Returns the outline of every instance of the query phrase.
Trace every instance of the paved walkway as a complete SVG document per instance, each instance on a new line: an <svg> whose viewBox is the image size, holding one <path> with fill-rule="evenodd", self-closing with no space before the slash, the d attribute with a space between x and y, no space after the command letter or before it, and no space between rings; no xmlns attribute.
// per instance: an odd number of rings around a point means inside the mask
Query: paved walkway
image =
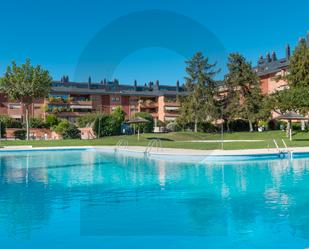
<svg viewBox="0 0 309 249"><path fill-rule="evenodd" d="M237 142L261 142L266 140L190 140L188 141L176 141L179 142L188 142L203 143L219 143L224 142L222 143Z"/></svg>

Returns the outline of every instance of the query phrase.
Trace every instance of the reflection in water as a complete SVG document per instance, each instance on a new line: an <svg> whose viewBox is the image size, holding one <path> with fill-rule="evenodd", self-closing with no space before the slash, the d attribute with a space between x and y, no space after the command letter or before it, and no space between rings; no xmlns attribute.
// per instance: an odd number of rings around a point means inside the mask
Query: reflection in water
<svg viewBox="0 0 309 249"><path fill-rule="evenodd" d="M79 229L76 224L88 229L96 225L90 222L97 222L101 219L98 229L107 235L163 236L203 236L208 239L220 236L225 238L225 245L237 248L255 248L263 237L265 241L272 242L277 237L288 246L298 244L304 246L309 241L309 217L308 213L309 199L309 159L298 159L293 161L283 160L257 161L230 163L211 163L203 165L150 160L143 157L132 157L88 151L51 152L8 154L0 156L0 238L6 238L6 243L13 243L10 238L32 238L36 235L42 236L43 232L52 232L55 237L73 228ZM80 211L87 216L79 216ZM85 232L91 235L91 229ZM77 217L82 219L76 223Z"/></svg>

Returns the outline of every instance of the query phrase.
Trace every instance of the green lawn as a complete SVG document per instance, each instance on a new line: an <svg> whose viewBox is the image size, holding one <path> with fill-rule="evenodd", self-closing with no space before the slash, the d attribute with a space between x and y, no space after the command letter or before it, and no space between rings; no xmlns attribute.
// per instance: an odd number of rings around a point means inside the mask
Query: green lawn
<svg viewBox="0 0 309 249"><path fill-rule="evenodd" d="M176 132L178 133L154 134L142 134L139 142L136 135L106 137L94 140L69 140L39 141L0 141L0 146L27 145L31 145L35 147L62 146L84 146L107 145L115 145L120 139L124 139L128 140L129 146L147 146L150 140L156 138L160 138L162 142L162 146L168 148L176 148L199 149L206 150L221 149L221 143L219 142L208 143L196 142L187 142L194 140L221 140L221 134L198 133L188 132ZM278 142L279 146L283 146L280 138L284 138L288 146L298 147L309 146L309 132L298 132L294 134L293 139L294 139L291 143L285 136L285 132L279 131L270 131L266 132L246 132L224 133L224 139L229 140L264 140L257 142L234 142L224 143L224 149L247 149L260 148L275 147L273 141L274 137Z"/></svg>

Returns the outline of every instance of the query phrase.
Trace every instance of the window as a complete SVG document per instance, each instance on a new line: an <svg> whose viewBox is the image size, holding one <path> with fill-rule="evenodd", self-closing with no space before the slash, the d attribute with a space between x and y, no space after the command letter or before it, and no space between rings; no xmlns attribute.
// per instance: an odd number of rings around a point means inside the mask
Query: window
<svg viewBox="0 0 309 249"><path fill-rule="evenodd" d="M112 102L119 102L120 100L120 98L118 97L112 97Z"/></svg>
<svg viewBox="0 0 309 249"><path fill-rule="evenodd" d="M9 109L20 109L21 107L21 105L19 104L9 104Z"/></svg>

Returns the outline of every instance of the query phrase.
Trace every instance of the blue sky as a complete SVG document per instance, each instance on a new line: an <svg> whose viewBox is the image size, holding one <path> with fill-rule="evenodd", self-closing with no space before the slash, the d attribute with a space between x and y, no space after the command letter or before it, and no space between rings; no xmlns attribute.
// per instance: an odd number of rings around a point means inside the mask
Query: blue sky
<svg viewBox="0 0 309 249"><path fill-rule="evenodd" d="M275 0L271 1L262 0L256 1L232 1L224 0L214 1L140 0L89 0L85 1L35 0L13 0L9 1L1 1L0 30L0 74L12 60L23 62L26 58L30 58L33 64L40 64L51 72L54 79L59 79L63 74L69 75L71 79L82 80L88 79L76 78L76 68L81 55L89 43L104 27L120 17L137 11L154 10L167 10L188 17L201 24L215 35L223 45L227 53L234 52L240 52L255 64L259 55L275 50L279 57L283 57L285 44L289 43L294 47L300 37L305 36L309 26L309 1L304 0L284 1ZM158 80L166 84L175 84L176 80L182 81L185 75L184 68L184 56L170 49L162 47L147 47L128 54L117 66L113 76L119 79L121 83L131 84L135 78L141 85L145 82ZM99 73L91 76L95 82L105 77ZM125 26L119 33L128 33ZM124 45L127 37L123 37ZM203 51L205 55L211 51ZM111 51L118 49L111 47ZM179 39L179 44L184 40ZM183 36L187 36L184 31Z"/></svg>

